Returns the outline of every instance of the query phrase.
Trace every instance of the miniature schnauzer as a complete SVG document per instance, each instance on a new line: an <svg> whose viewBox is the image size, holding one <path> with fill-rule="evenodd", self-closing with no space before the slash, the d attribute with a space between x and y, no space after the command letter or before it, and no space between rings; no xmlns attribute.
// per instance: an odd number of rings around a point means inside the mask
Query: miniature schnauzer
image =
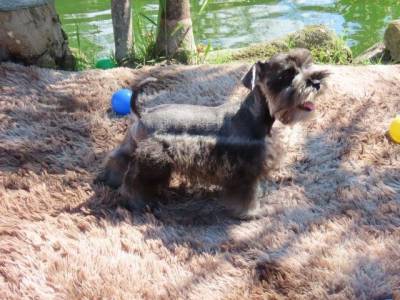
<svg viewBox="0 0 400 300"><path fill-rule="evenodd" d="M286 53L277 54L268 61L255 63L242 79L242 83L251 91L242 103L226 103L216 107L175 104L167 104L148 109L142 116L137 107L137 93L145 84L155 79L148 79L140 83L132 97L131 106L135 120L120 146L112 152L107 161L104 172L99 179L111 186L116 188L121 186L121 192L139 206L156 197L169 183L172 174L178 174L187 178L190 182L217 185L222 188L222 201L232 215L242 218L252 217L259 213L259 202L255 195L257 183L275 166L282 151L278 142L274 141L271 130L276 118L284 124L292 124L309 118L315 109L314 98L322 92L328 72L314 67L310 52L305 49L296 49Z"/></svg>

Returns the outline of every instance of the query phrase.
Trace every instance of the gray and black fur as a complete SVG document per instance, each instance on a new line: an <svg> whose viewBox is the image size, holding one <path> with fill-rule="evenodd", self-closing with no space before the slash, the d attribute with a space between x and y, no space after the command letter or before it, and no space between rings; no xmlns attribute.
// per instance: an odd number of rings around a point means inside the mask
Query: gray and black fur
<svg viewBox="0 0 400 300"><path fill-rule="evenodd" d="M172 174L177 173L192 181L222 186L223 202L234 216L245 217L256 215L260 209L255 194L257 183L278 161L279 145L273 141L271 130L276 118L286 125L308 118L314 109L313 99L319 93L324 83L324 78L328 75L326 71L316 69L312 62L310 51L303 49L296 49L288 53L276 55L268 61L255 63L241 81L251 91L242 103L228 103L215 107L175 104L162 105L149 109L143 113L139 112L136 99L132 98L131 104L135 119L124 140L118 148L109 156L102 179L107 184L114 187L121 187L122 193L133 201L144 202L157 196L168 184Z"/></svg>
<svg viewBox="0 0 400 300"><path fill-rule="evenodd" d="M268 175L269 171L275 168L279 161L280 149L273 144L273 139L247 139L236 137L225 137L190 135L184 134L180 135L156 134L144 140L140 141L123 180L121 191L123 195L133 200L129 206L142 207L153 199L157 200L168 185L173 174L183 177L192 184L207 184L221 187L223 203L233 215L243 218L255 215L259 212L259 204L255 196L258 180Z"/></svg>

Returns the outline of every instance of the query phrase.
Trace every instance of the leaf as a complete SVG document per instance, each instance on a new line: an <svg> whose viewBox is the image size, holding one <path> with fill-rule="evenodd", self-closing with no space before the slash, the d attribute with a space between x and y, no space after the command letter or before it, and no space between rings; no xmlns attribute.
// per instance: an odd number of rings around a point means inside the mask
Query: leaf
<svg viewBox="0 0 400 300"><path fill-rule="evenodd" d="M204 0L204 1L198 13L198 15L202 14L202 13L208 4L209 0Z"/></svg>
<svg viewBox="0 0 400 300"><path fill-rule="evenodd" d="M157 26L157 23L149 17L144 14L145 13L140 13L140 17L141 16L146 19L151 23L156 26Z"/></svg>
<svg viewBox="0 0 400 300"><path fill-rule="evenodd" d="M171 36L174 36L179 30L184 28L184 25L182 23L178 23L174 29L171 33Z"/></svg>

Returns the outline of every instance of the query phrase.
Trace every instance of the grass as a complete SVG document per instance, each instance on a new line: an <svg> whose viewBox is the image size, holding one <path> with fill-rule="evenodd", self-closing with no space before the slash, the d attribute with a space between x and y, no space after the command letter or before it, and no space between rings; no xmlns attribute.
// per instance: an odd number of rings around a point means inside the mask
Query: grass
<svg viewBox="0 0 400 300"><path fill-rule="evenodd" d="M75 23L75 38L77 42L77 48L71 48L72 53L75 57L75 70L79 70L78 71L82 70L87 69L94 66L93 64L92 66L88 58L84 53L82 50L81 40L80 27L78 23Z"/></svg>
<svg viewBox="0 0 400 300"><path fill-rule="evenodd" d="M151 18L147 16L141 11L138 12L133 15L134 40L134 44L130 52L128 59L128 64L136 68L141 66L154 64L161 61L166 59L163 57L157 57L155 49L156 44L157 22Z"/></svg>
<svg viewBox="0 0 400 300"><path fill-rule="evenodd" d="M212 46L210 42L209 41L207 45L202 44L198 44L197 47L197 52L195 55L195 63L198 64L204 64L207 60L209 54L212 50Z"/></svg>
<svg viewBox="0 0 400 300"><path fill-rule="evenodd" d="M352 54L350 50L346 51L347 46L344 40L339 37L333 41L329 47L322 48L318 47L311 47L310 50L312 54L313 58L316 62L327 64L338 64L342 65L352 63Z"/></svg>
<svg viewBox="0 0 400 300"><path fill-rule="evenodd" d="M95 44L91 43L86 39L82 38L79 24L75 22L75 36L73 37L76 41L76 48L70 47L72 52L75 57L75 70L79 71L89 69L95 68L96 62L98 58L101 48ZM112 52L108 56L111 60L116 61ZM83 43L89 44L90 45L84 48Z"/></svg>

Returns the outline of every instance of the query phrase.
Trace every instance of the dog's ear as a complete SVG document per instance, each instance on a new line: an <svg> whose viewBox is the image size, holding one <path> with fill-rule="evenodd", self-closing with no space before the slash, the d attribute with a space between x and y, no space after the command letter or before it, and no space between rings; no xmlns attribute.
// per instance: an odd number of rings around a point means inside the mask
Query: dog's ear
<svg viewBox="0 0 400 300"><path fill-rule="evenodd" d="M301 67L302 66L311 65L313 62L312 56L310 51L308 49L302 48L296 48L291 50L287 53L288 59L295 62L297 66Z"/></svg>
<svg viewBox="0 0 400 300"><path fill-rule="evenodd" d="M258 62L254 64L248 72L243 76L241 80L244 86L248 89L253 90L256 84L259 79L264 77L264 75L268 68L268 62L263 63L259 61Z"/></svg>
<svg viewBox="0 0 400 300"><path fill-rule="evenodd" d="M316 71L311 75L312 79L316 79L321 80L321 81L329 76L330 76L331 72L327 70L319 70L317 71Z"/></svg>

